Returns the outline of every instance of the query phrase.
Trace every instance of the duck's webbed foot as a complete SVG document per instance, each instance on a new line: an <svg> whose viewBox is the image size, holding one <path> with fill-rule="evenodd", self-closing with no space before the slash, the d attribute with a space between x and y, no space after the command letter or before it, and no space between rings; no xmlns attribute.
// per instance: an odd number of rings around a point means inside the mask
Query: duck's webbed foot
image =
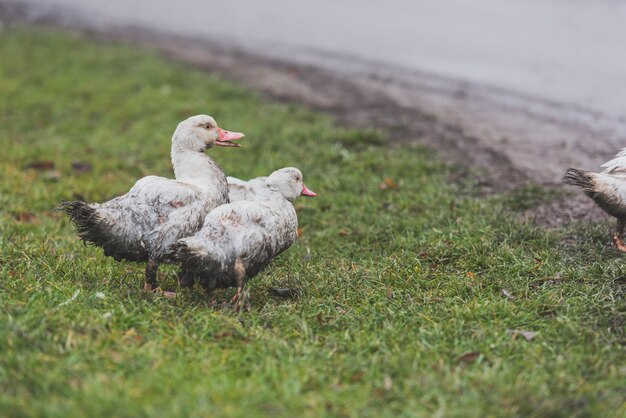
<svg viewBox="0 0 626 418"><path fill-rule="evenodd" d="M624 230L624 222L620 220L618 220L615 233L614 232L613 238L613 242L617 249L618 250L622 252L626 252L626 245L624 242L623 236Z"/></svg>
<svg viewBox="0 0 626 418"><path fill-rule="evenodd" d="M160 296L163 296L169 298L175 298L177 294L176 292L168 291L163 290L161 287L157 287L153 289L150 289L146 290L146 287L144 287L144 291L148 291Z"/></svg>
<svg viewBox="0 0 626 418"><path fill-rule="evenodd" d="M239 287L238 285L236 294L233 297L230 302L231 305L233 305L233 310L236 312L241 312L242 310L249 311L251 309L249 301L249 293L243 286Z"/></svg>
<svg viewBox="0 0 626 418"><path fill-rule="evenodd" d="M626 244L625 244L622 236L616 233L613 237L613 242L618 251L625 252L626 252Z"/></svg>
<svg viewBox="0 0 626 418"><path fill-rule="evenodd" d="M167 297L175 297L177 293L163 290L157 285L156 279L158 267L158 262L154 260L149 260L146 267L145 280L143 291L150 292L159 295Z"/></svg>

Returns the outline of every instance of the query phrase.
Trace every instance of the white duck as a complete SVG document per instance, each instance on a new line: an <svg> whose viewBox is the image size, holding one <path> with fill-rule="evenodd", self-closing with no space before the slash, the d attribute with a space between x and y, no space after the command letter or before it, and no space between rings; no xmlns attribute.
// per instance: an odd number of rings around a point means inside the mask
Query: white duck
<svg viewBox="0 0 626 418"><path fill-rule="evenodd" d="M234 177L228 176L227 179L229 190L229 198L230 202L233 202L241 200L255 200L259 193L266 188L266 176L254 178L250 180L246 181Z"/></svg>
<svg viewBox="0 0 626 418"><path fill-rule="evenodd" d="M69 215L77 230L78 236L86 242L103 248L105 255L111 256L116 260L147 261L144 290L159 291L156 281L157 270L167 248L181 238L192 235L200 228L205 217L211 209L228 202L228 189L225 175L221 168L203 152L213 146L239 146L231 141L244 137L242 133L226 131L218 127L214 119L207 115L197 115L182 121L174 132L172 139L171 157L176 180L155 176L148 176L138 180L129 192L104 203L88 204L82 201L64 202L58 207Z"/></svg>
<svg viewBox="0 0 626 418"><path fill-rule="evenodd" d="M257 274L269 264L273 258L291 246L296 241L298 225L296 211L291 203L300 195L313 196L317 195L307 188L302 180L302 174L297 168L289 167L275 171L266 179L266 187L258 193L254 201L243 200L220 206L209 213L201 230L191 237L181 239L171 249L175 259L181 262L181 269L190 280L185 285L192 286L194 278L198 277L201 285L210 293L216 288L237 287L237 292L231 301L238 309L245 304L244 287L246 282Z"/></svg>
<svg viewBox="0 0 626 418"><path fill-rule="evenodd" d="M616 230L613 237L613 242L619 251L626 252L626 245L623 238L624 228L626 220L626 148L617 154L615 158L603 164L602 167L606 169L600 173L596 173L573 168L569 168L565 173L563 177L564 183L581 187L586 195L593 199L596 204L606 212L617 219L617 223Z"/></svg>

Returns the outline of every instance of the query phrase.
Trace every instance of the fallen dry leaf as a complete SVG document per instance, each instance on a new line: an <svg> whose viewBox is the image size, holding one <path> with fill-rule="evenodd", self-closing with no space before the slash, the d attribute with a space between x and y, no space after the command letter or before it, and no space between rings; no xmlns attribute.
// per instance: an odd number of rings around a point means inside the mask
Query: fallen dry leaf
<svg viewBox="0 0 626 418"><path fill-rule="evenodd" d="M109 359L115 363L120 363L124 361L124 356L120 353L116 351L113 351L109 353Z"/></svg>
<svg viewBox="0 0 626 418"><path fill-rule="evenodd" d="M23 212L18 212L13 214L14 219L18 222L25 223L31 223L35 220L35 216L33 213Z"/></svg>
<svg viewBox="0 0 626 418"><path fill-rule="evenodd" d="M501 291L502 295L506 297L507 299L511 300L515 299L513 295L508 291L506 289L502 289Z"/></svg>
<svg viewBox="0 0 626 418"><path fill-rule="evenodd" d="M286 298L292 298L297 297L299 293L298 289L291 288L285 287L283 288L273 287L269 289L270 293L271 293L275 296Z"/></svg>
<svg viewBox="0 0 626 418"><path fill-rule="evenodd" d="M220 340L222 339L231 337L233 335L232 332L228 331L222 331L224 332L220 332L214 335L214 337L216 340Z"/></svg>
<svg viewBox="0 0 626 418"><path fill-rule="evenodd" d="M400 187L399 186L392 178L388 177L386 178L385 178L383 182L379 184L379 189L381 190L385 190L389 188L392 189L396 190Z"/></svg>
<svg viewBox="0 0 626 418"><path fill-rule="evenodd" d="M131 327L124 332L124 336L127 337L133 337L137 335L137 333L134 327Z"/></svg>
<svg viewBox="0 0 626 418"><path fill-rule="evenodd" d="M468 278L473 279L475 277L475 273L471 272L467 272L466 275Z"/></svg>
<svg viewBox="0 0 626 418"><path fill-rule="evenodd" d="M25 166L25 168L30 169L41 171L53 170L55 168L55 164L53 161L49 160L40 160L42 161L37 161L29 163Z"/></svg>
<svg viewBox="0 0 626 418"><path fill-rule="evenodd" d="M473 351L475 352L467 352L460 355L457 360L458 363L469 364L473 363L474 362L479 358L481 354L480 352L477 352Z"/></svg>
<svg viewBox="0 0 626 418"><path fill-rule="evenodd" d="M355 372L351 377L351 379L350 379L352 383L357 383L362 381L364 376L364 372L360 371L359 372Z"/></svg>
<svg viewBox="0 0 626 418"><path fill-rule="evenodd" d="M391 377L389 376L385 376L383 384L384 384L384 388L386 391L390 391L391 390L393 385L393 381Z"/></svg>
<svg viewBox="0 0 626 418"><path fill-rule="evenodd" d="M518 335L520 335L526 339L526 341L530 341L539 333L537 332L527 331L523 330L511 329L507 329L507 334L511 334L514 338Z"/></svg>
<svg viewBox="0 0 626 418"><path fill-rule="evenodd" d="M71 166L74 171L85 173L93 171L92 170L92 164L87 162L75 161L73 162L72 162Z"/></svg>
<svg viewBox="0 0 626 418"><path fill-rule="evenodd" d="M297 230L297 237L301 237L302 235L302 228L298 227Z"/></svg>
<svg viewBox="0 0 626 418"><path fill-rule="evenodd" d="M43 178L48 181L57 181L61 178L61 174L59 171L55 170L50 170L52 171L45 171L43 174Z"/></svg>
<svg viewBox="0 0 626 418"><path fill-rule="evenodd" d="M81 386L81 381L80 379L76 377L73 377L69 379L67 383L73 389L79 389Z"/></svg>
<svg viewBox="0 0 626 418"><path fill-rule="evenodd" d="M558 314L557 310L558 306L554 306L544 305L545 306L540 306L538 312L539 316L544 317L554 317L558 316Z"/></svg>

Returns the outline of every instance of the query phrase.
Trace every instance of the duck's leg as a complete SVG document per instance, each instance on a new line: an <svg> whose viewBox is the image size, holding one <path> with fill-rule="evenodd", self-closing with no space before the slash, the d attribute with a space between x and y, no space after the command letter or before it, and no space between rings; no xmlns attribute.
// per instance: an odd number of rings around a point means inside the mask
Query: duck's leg
<svg viewBox="0 0 626 418"><path fill-rule="evenodd" d="M143 290L147 292L151 292L168 297L176 297L176 292L163 291L160 287L158 287L156 278L159 264L156 260L150 259L147 263L146 267L144 288Z"/></svg>
<svg viewBox="0 0 626 418"><path fill-rule="evenodd" d="M236 293L231 300L231 304L235 304L234 309L236 312L240 312L242 308L249 310L248 294L244 291L245 283L245 268L241 259L237 258L234 264L235 282L236 280L237 289Z"/></svg>
<svg viewBox="0 0 626 418"><path fill-rule="evenodd" d="M625 225L623 220L618 219L615 233L613 237L613 240L614 244L619 251L626 252L626 245L624 242L623 237L624 229Z"/></svg>
<svg viewBox="0 0 626 418"><path fill-rule="evenodd" d="M156 290L157 286L156 275L157 277L158 264L155 260L149 259L146 266L145 276L144 291L148 292Z"/></svg>
<svg viewBox="0 0 626 418"><path fill-rule="evenodd" d="M189 272L189 271L182 267L181 267L177 275L178 279L179 285L182 288L192 288L195 282L195 278L194 275Z"/></svg>

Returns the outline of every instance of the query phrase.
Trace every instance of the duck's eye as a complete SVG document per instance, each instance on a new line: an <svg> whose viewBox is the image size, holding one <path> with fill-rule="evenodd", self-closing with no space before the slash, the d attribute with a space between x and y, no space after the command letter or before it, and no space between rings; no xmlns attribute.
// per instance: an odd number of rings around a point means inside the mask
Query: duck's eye
<svg viewBox="0 0 626 418"><path fill-rule="evenodd" d="M204 128L208 130L212 129L213 127L214 126L209 123L208 123L204 125Z"/></svg>

